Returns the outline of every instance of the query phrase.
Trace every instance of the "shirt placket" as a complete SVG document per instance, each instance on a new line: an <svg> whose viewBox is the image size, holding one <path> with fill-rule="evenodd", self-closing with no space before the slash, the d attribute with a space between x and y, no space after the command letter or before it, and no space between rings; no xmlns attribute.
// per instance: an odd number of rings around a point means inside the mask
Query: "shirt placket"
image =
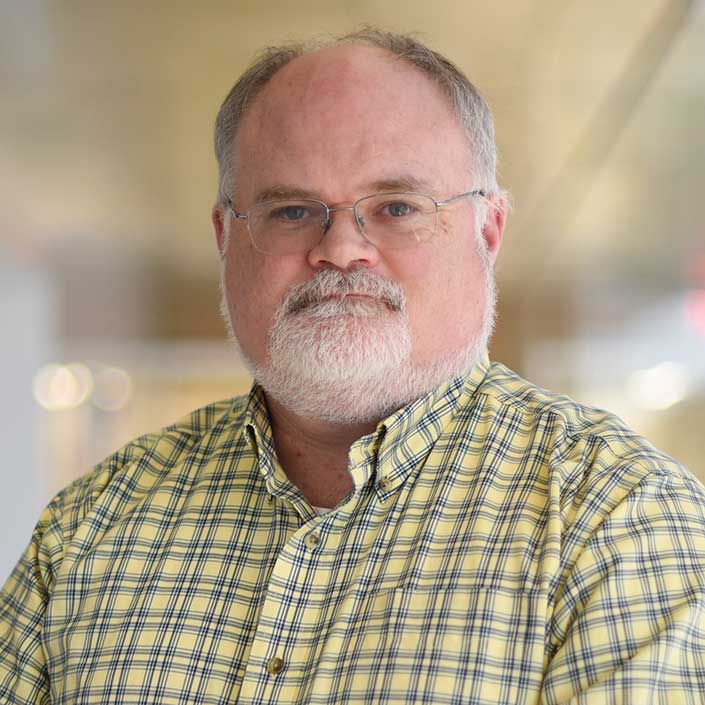
<svg viewBox="0 0 705 705"><path fill-rule="evenodd" d="M308 652L315 650L315 635L311 625L317 624L321 601L324 597L330 572L330 551L324 551L324 542L331 536L321 526L326 523L324 519L314 519L305 523L289 540L283 548L274 566L249 655L247 667L238 698L238 703L256 703L275 702L283 698L287 702L295 702L302 687L301 679L310 660Z"/></svg>
<svg viewBox="0 0 705 705"><path fill-rule="evenodd" d="M340 524L335 521L334 512L321 517L309 515L305 501L288 482L277 489L275 501L283 503L287 511L298 514L297 519L304 522L283 546L272 571L249 654L247 665L237 703L298 702L306 688L306 676L323 637L318 630L330 583L334 579L340 545ZM375 453L370 447L360 446L351 451L349 469L355 485L354 493L343 503L342 512L347 516L359 502L374 469Z"/></svg>

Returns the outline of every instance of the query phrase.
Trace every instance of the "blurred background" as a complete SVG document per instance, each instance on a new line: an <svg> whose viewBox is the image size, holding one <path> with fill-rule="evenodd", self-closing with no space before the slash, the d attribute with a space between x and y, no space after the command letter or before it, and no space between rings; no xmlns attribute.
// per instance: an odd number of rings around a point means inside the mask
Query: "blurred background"
<svg viewBox="0 0 705 705"><path fill-rule="evenodd" d="M364 21L401 31L412 31L455 61L484 92L494 109L501 159L501 183L511 191L514 205L499 266L500 308L492 356L539 384L611 410L704 478L705 362L705 3L684 1L448 0L436 2L371 0L186 1L0 0L0 377L5 400L1 410L0 581L6 576L27 541L40 510L55 492L129 439L167 424L201 404L247 391L250 380L226 340L218 313L219 264L209 219L216 188L216 166L211 147L212 124L223 97L259 48L290 38L349 31Z"/></svg>

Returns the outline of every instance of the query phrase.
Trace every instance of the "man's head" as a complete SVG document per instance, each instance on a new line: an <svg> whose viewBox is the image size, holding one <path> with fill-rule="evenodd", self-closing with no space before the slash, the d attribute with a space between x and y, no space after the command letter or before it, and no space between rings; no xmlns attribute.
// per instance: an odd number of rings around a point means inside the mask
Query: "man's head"
<svg viewBox="0 0 705 705"><path fill-rule="evenodd" d="M298 47L271 52L242 77L224 103L216 125L216 146L221 172L220 194L213 217L223 262L224 313L241 348L266 392L297 413L342 422L375 420L469 368L485 350L495 312L492 267L500 245L504 218L504 199L497 189L491 116L481 96L445 59L407 38L368 32L310 52ZM270 211L255 225L252 208L263 201L315 199L335 210L315 240L299 251L289 246L284 253L268 247L272 218L283 219L279 211ZM407 200L365 201L358 205L357 221L349 207L363 197L381 193L411 192L425 194L438 203L478 189L487 194L459 198L446 205L425 210L423 236L397 240L386 235L409 211ZM312 209L290 206L283 213L288 227ZM250 213L249 222L234 215ZM258 247L248 234L257 234ZM372 202L377 210L363 210Z"/></svg>

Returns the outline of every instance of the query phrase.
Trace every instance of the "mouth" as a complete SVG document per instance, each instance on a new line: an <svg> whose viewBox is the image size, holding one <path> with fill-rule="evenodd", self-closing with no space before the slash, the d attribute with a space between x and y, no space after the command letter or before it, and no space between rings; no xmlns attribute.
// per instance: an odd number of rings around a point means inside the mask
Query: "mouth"
<svg viewBox="0 0 705 705"><path fill-rule="evenodd" d="M331 300L373 300L377 300L377 298L370 295L359 293L350 292L352 293L331 294L323 299L324 301Z"/></svg>
<svg viewBox="0 0 705 705"><path fill-rule="evenodd" d="M362 293L354 292L342 292L335 293L325 297L314 303L324 303L329 301L350 302L350 304L359 303L388 309L394 311L398 311L400 307L388 298L390 297Z"/></svg>
<svg viewBox="0 0 705 705"><path fill-rule="evenodd" d="M387 297L353 292L339 292L318 298L300 302L288 312L292 315L308 312L312 313L324 305L337 303L341 308L336 310L341 314L359 312L385 309L396 313L399 309Z"/></svg>
<svg viewBox="0 0 705 705"><path fill-rule="evenodd" d="M359 274L355 276L342 274L334 277L331 273L324 273L307 283L291 290L285 302L285 313L292 315L305 312L333 315L337 312L342 315L347 314L369 316L375 311L380 312L385 309L393 313L405 313L404 295L399 286L394 283Z"/></svg>

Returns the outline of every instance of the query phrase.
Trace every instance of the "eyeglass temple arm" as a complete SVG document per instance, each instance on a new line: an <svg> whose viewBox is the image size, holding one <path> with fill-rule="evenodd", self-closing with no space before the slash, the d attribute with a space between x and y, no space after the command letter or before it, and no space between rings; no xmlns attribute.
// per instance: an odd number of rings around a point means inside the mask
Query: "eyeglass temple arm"
<svg viewBox="0 0 705 705"><path fill-rule="evenodd" d="M486 192L480 188L475 190L471 191L460 194L459 195L444 201L437 201L436 204L438 206L445 206L450 204L461 199L461 198L478 196L482 197L486 197Z"/></svg>
<svg viewBox="0 0 705 705"><path fill-rule="evenodd" d="M228 196L225 201L228 207L236 218L241 219L247 220L249 216L245 213L240 213L235 210L232 200Z"/></svg>

